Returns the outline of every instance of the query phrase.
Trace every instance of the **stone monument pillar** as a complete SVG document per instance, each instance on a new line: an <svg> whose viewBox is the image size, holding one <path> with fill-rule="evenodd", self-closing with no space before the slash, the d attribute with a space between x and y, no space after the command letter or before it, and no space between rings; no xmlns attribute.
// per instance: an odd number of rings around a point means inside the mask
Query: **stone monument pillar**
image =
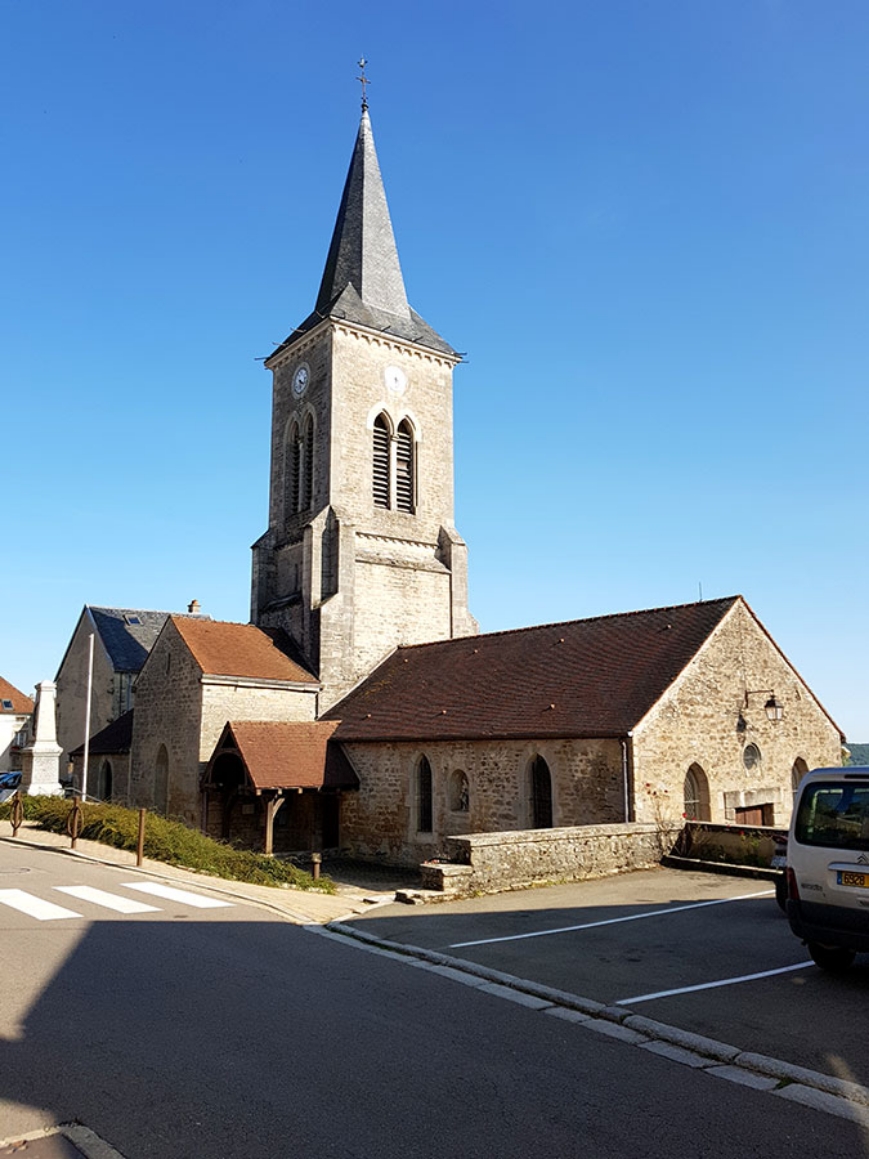
<svg viewBox="0 0 869 1159"><path fill-rule="evenodd" d="M27 795L62 795L63 791L59 778L61 748L56 739L56 685L52 680L38 683L32 730L32 741L22 749L22 773L21 792Z"/></svg>

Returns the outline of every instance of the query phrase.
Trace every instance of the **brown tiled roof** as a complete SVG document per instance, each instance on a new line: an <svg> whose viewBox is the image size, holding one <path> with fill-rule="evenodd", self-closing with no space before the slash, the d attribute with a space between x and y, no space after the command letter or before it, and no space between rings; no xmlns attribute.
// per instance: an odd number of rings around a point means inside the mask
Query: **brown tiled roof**
<svg viewBox="0 0 869 1159"><path fill-rule="evenodd" d="M35 702L0 676L0 711L20 715L33 714ZM12 709L2 707L2 700L12 701Z"/></svg>
<svg viewBox="0 0 869 1159"><path fill-rule="evenodd" d="M212 757L208 770L219 754L235 746L253 785L257 790L303 788L334 788L357 789L360 782L340 746L330 741L337 727L337 722L240 722L228 722Z"/></svg>
<svg viewBox="0 0 869 1159"><path fill-rule="evenodd" d="M740 596L712 601L587 619L399 648L348 696L324 715L324 719L341 721L335 737L340 741L576 737L618 737L631 731L685 667Z"/></svg>
<svg viewBox="0 0 869 1159"><path fill-rule="evenodd" d="M303 661L289 636L279 629L262 629L250 624L195 619L191 617L174 615L170 618L204 674L287 681L317 685L317 680L303 665Z"/></svg>
<svg viewBox="0 0 869 1159"><path fill-rule="evenodd" d="M134 708L124 713L101 730L89 738L89 755L98 754L114 754L129 753L131 746ZM84 744L71 751L70 756L83 756Z"/></svg>

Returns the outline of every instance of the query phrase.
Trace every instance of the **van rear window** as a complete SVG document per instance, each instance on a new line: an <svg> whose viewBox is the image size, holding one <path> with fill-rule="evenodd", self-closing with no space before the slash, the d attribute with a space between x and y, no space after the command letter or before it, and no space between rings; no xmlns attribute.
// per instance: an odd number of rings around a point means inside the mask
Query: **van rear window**
<svg viewBox="0 0 869 1159"><path fill-rule="evenodd" d="M869 784L819 784L806 787L800 802L795 825L796 842L807 845L855 850L869 850Z"/></svg>

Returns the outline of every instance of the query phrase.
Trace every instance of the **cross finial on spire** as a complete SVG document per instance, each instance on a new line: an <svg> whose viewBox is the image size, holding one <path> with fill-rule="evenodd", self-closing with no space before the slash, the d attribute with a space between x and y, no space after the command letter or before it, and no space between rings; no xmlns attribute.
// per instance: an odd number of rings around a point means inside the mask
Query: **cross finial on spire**
<svg viewBox="0 0 869 1159"><path fill-rule="evenodd" d="M362 110L365 111L368 109L367 95L365 86L372 82L365 76L364 72L367 62L363 55L358 62L358 67L360 68L362 75L356 78L362 84Z"/></svg>

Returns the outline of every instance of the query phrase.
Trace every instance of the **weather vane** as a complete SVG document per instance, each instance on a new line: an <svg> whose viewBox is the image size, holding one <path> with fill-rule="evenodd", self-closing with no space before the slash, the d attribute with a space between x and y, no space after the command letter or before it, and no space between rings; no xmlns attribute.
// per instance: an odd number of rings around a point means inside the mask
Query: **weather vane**
<svg viewBox="0 0 869 1159"><path fill-rule="evenodd" d="M364 72L367 62L363 55L358 62L358 67L360 68L362 75L356 78L362 84L362 110L365 111L368 109L367 95L365 86L372 82L365 76Z"/></svg>

